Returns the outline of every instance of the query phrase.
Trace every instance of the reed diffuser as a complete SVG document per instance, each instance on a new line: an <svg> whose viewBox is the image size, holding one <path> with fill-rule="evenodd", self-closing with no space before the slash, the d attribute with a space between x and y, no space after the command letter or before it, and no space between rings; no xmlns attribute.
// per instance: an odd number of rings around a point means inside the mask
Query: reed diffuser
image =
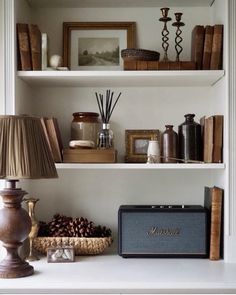
<svg viewBox="0 0 236 295"><path fill-rule="evenodd" d="M110 124L109 124L111 116L118 101L121 95L121 91L119 94L116 99L113 100L114 96L114 92L111 92L111 90L106 90L106 94L105 99L103 95L104 94L98 94L96 91L95 93L99 110L102 120L102 128L98 135L97 149L98 148L104 149L113 148L114 146L114 138L112 130L110 128Z"/></svg>

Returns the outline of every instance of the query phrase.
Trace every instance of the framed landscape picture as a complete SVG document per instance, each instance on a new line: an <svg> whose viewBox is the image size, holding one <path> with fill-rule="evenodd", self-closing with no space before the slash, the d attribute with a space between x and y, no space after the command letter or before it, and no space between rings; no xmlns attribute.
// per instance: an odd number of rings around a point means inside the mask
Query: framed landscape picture
<svg viewBox="0 0 236 295"><path fill-rule="evenodd" d="M67 67L71 70L119 70L123 69L123 61L121 57L121 50L127 48L131 48L135 47L135 40L136 26L134 22L67 22L63 24L63 56L64 66Z"/></svg>

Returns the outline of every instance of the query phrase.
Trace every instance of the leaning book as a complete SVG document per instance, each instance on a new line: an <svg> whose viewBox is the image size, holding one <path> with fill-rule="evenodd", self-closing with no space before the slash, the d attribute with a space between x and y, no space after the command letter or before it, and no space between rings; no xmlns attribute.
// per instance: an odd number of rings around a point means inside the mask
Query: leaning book
<svg viewBox="0 0 236 295"><path fill-rule="evenodd" d="M215 186L213 187L205 187L204 203L205 209L206 207L209 211L209 233L210 231L209 240L209 259L212 260L219 260L221 257L221 248L223 247L222 242L223 241L222 237L223 233L222 231L223 217L222 219L223 213L223 189Z"/></svg>

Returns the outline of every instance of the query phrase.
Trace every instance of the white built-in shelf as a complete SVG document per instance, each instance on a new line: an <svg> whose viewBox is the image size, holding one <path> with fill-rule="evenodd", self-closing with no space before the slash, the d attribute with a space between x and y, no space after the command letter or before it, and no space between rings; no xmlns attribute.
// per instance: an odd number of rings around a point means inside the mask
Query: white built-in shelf
<svg viewBox="0 0 236 295"><path fill-rule="evenodd" d="M224 76L224 70L218 70L216 71L213 70L209 71L18 71L18 77L27 83L33 86L50 87L121 87L147 87L164 86L173 87L182 86L186 87L191 86L212 86Z"/></svg>
<svg viewBox="0 0 236 295"><path fill-rule="evenodd" d="M67 1L61 0L27 0L31 6L36 7L72 7L70 8L77 7L184 7L182 6L189 7L194 7L198 6L205 7L211 6L214 0L195 0L197 1L189 0L65 0Z"/></svg>
<svg viewBox="0 0 236 295"><path fill-rule="evenodd" d="M48 264L45 258L31 263L34 267L35 271L35 275L26 278L1 280L0 285L0 294L97 294L173 294L209 293L218 294L236 294L236 264L225 263L224 261L211 261L207 259L123 259L117 255L99 255L97 256L91 256L77 257L77 261L73 263L65 263L61 264L53 263Z"/></svg>
<svg viewBox="0 0 236 295"><path fill-rule="evenodd" d="M142 169L143 170L165 170L169 169L173 170L180 170L201 169L203 170L208 169L212 170L217 169L223 169L225 168L225 164L221 163L220 164L216 163L198 164L189 164L191 163L185 164L178 163L170 164L163 164L165 163L157 164L135 163L123 163L95 164L90 164L84 163L86 164L76 163L57 163L56 165L57 169L104 169L121 170L125 170L129 169L138 170Z"/></svg>

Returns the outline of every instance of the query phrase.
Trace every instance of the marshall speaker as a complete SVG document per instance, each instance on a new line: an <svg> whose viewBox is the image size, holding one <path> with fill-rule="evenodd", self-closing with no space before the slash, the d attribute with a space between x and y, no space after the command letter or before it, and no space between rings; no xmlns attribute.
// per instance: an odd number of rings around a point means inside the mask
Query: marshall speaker
<svg viewBox="0 0 236 295"><path fill-rule="evenodd" d="M207 210L200 206L130 206L124 205L126 206L120 206L118 215L119 229L119 254L123 257L176 257L207 257L208 253Z"/></svg>

